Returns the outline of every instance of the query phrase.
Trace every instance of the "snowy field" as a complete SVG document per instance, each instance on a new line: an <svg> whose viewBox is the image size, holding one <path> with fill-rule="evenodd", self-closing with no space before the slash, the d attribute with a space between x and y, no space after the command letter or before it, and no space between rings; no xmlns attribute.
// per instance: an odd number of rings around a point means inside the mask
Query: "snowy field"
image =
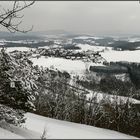
<svg viewBox="0 0 140 140"><path fill-rule="evenodd" d="M108 62L112 61L116 62L117 61L125 61L132 62L136 62L140 63L140 50L130 51L117 51L109 50L111 51L106 51L101 53L101 56L107 60Z"/></svg>
<svg viewBox="0 0 140 140"><path fill-rule="evenodd" d="M73 38L76 39L90 39L91 38L96 40L97 39L104 39L102 37L90 36L80 36Z"/></svg>
<svg viewBox="0 0 140 140"><path fill-rule="evenodd" d="M139 42L140 40L140 38L138 37L129 37L122 40L124 40L130 42Z"/></svg>
<svg viewBox="0 0 140 140"><path fill-rule="evenodd" d="M135 137L124 134L114 131L95 127L63 121L58 120L40 116L31 113L27 113L26 115L27 119L25 125L24 123L23 128L19 128L15 126L11 126L5 129L4 128L0 128L0 139L9 139L7 138L14 139L40 139L43 132L45 128L46 130L47 136L45 136L49 139L135 139ZM70 74L74 74L83 75L85 71L89 66L90 65L95 65L90 63L92 62L86 63L80 60L71 60L60 58L50 57L46 57L42 56L39 58L30 58L33 62L34 66L35 65L51 68L69 72ZM107 50L109 51L102 52L101 55L108 61L123 61L136 62L140 62L140 50L134 51L119 51ZM100 100L104 98L109 98L112 102L115 98L111 95L106 95L102 93L97 93L97 97L99 101ZM21 47L17 47L15 48L7 48L8 52L15 50L24 51L29 51L30 49L31 48ZM127 97L122 97L118 96L118 101L122 100L127 100ZM140 103L140 101L133 99L130 100L134 103ZM91 92L88 96L90 97L94 95ZM101 65L103 64L99 64L97 65Z"/></svg>
<svg viewBox="0 0 140 140"><path fill-rule="evenodd" d="M86 51L91 50L96 52L97 51L105 51L112 50L112 48L111 47L99 46L94 46L86 44L79 44L76 46L82 49L77 51Z"/></svg>
<svg viewBox="0 0 140 140"><path fill-rule="evenodd" d="M46 138L51 139L136 139L136 137L130 136L125 134L110 130L94 127L86 125L79 124L70 122L62 121L45 117L44 117L30 113L27 113L26 115L27 119L25 125L24 123L24 128L20 128L13 126L9 127L8 130L7 130L0 128L0 139L4 139L8 138L13 139L40 139L45 128L46 132Z"/></svg>
<svg viewBox="0 0 140 140"><path fill-rule="evenodd" d="M140 50L130 51L118 51L112 50L112 48L111 47L97 46L92 46L87 44L83 45L84 44L78 44L78 45L81 49L81 51L85 51L89 50L96 51L102 51L104 52L100 52L101 56L107 60L108 62L112 61L116 62L114 61L121 61L136 62L140 63ZM59 58L52 58L54 59L49 58L47 63L45 60L45 58L41 57L41 59L38 59L36 63L39 64L40 64L40 61L42 66L43 64L43 66L47 64L48 64L50 68L51 62L53 66L53 62L55 67L56 65L56 68L60 68L60 70L66 68L67 66L67 69L70 69L70 72L74 67L76 70L81 69L81 70L85 69L85 65L84 62L83 62L79 60L71 61L72 60L67 60ZM23 51L27 51L31 50L31 48L23 47L10 47L12 48L7 48L7 51L10 52L16 50ZM61 62L62 66L61 68L60 64ZM34 58L33 62L35 60ZM70 64L67 64L68 62ZM66 63L66 66L63 65L65 65ZM64 68L62 68L63 66ZM44 61L44 64L43 63ZM57 63L59 64L56 64Z"/></svg>
<svg viewBox="0 0 140 140"><path fill-rule="evenodd" d="M130 51L129 50L125 51L118 51L112 50L112 48L111 47L99 46L93 46L86 44L78 44L77 46L81 48L80 52L81 51L85 51L89 50L94 51L100 51L101 56L109 62L112 61L116 62L117 61L125 61L132 62L136 62L140 63L140 50Z"/></svg>
<svg viewBox="0 0 140 140"><path fill-rule="evenodd" d="M11 52L16 50L19 51L28 51L32 50L30 49L35 50L34 48L22 47L9 47L8 49L7 47L7 52ZM1 48L0 47L0 49L1 49Z"/></svg>
<svg viewBox="0 0 140 140"><path fill-rule="evenodd" d="M74 60L74 61L66 59L60 58L50 57L44 58L46 57L42 56L41 57L37 59L38 58L32 58L31 60L35 66L36 65L46 67L54 69L57 69L62 71L66 71L72 74L72 73L79 74L83 74L84 70L86 69L85 67L85 63L79 60Z"/></svg>
<svg viewBox="0 0 140 140"><path fill-rule="evenodd" d="M46 57L42 56L39 58L32 58L30 59L33 63L35 65L41 66L53 69L57 69L61 71L66 71L71 74L74 75L76 75L83 76L86 69L89 69L89 66L93 65L100 66L98 65L102 66L102 64L96 64L89 62L84 62L81 60L73 60L61 58L51 57Z"/></svg>
<svg viewBox="0 0 140 140"><path fill-rule="evenodd" d="M13 139L23 139L23 137L19 135L16 135L16 134L9 131L5 129L0 128L0 139L10 139L8 138Z"/></svg>

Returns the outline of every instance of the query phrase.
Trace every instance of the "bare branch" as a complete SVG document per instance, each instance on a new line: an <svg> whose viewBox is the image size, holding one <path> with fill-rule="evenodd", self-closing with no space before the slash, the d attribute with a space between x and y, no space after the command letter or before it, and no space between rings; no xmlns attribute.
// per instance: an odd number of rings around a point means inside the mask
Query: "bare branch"
<svg viewBox="0 0 140 140"><path fill-rule="evenodd" d="M20 15L19 13L25 9L29 7L35 3L35 1L25 2L27 1L22 1L22 5L21 2L17 1L14 1L13 5L11 9L4 9L3 7L3 14L1 11L0 18L0 25L1 25L11 32L13 33L18 32L26 33L27 32L32 30L33 29L33 25L30 29L26 30L23 30L19 29L19 26L22 22L23 21L19 19L22 19L24 15ZM18 23L13 23L16 22ZM21 21L18 21L19 20Z"/></svg>

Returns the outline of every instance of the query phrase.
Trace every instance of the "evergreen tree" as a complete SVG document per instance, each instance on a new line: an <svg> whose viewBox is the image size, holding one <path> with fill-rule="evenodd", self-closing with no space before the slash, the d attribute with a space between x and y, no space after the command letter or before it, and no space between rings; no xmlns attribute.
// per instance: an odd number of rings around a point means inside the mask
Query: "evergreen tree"
<svg viewBox="0 0 140 140"><path fill-rule="evenodd" d="M7 106L0 110L0 116L3 116L3 114L7 115L7 112L12 115L15 114L13 118L9 117L9 119L8 121L8 117L0 117L2 120L2 118L4 119L5 118L5 121L10 122L17 124L19 124L19 122L25 122L23 121L24 113L25 112L34 109L34 107L31 101L32 101L32 96L30 90L24 85L27 85L25 77L22 77L21 75L20 79L18 77L16 71L18 71L20 64L19 64L13 60L15 59L13 58L7 53L6 52L4 48L3 48L0 53L0 104ZM18 120L19 118L19 121L14 121L17 120ZM24 80L21 81L21 78L22 79ZM6 110L4 111L1 110ZM24 66L24 63L23 64ZM24 73L24 70L23 71ZM6 111L7 110L9 111ZM6 113L3 113L4 112Z"/></svg>

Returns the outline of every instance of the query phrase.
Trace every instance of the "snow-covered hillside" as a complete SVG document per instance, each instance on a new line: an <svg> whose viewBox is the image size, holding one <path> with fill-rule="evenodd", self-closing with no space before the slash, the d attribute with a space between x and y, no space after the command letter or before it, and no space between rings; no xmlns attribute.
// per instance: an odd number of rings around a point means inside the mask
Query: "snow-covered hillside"
<svg viewBox="0 0 140 140"><path fill-rule="evenodd" d="M136 62L140 63L140 50L130 51L115 51L112 50L104 52L101 53L102 57L106 59L108 62L112 61L116 62L117 61L125 61L132 62Z"/></svg>
<svg viewBox="0 0 140 140"><path fill-rule="evenodd" d="M8 49L7 47L7 52L17 51L21 51L21 52L25 51L36 50L34 48L24 47L9 47ZM0 50L2 49L1 47Z"/></svg>
<svg viewBox="0 0 140 140"><path fill-rule="evenodd" d="M0 128L0 139L10 139L8 138L13 139L23 139L25 138L19 135L16 135L16 134L9 131L5 129Z"/></svg>
<svg viewBox="0 0 140 140"><path fill-rule="evenodd" d="M104 66L102 63L98 64L99 63L85 62L81 60L74 60L61 58L55 57L50 57L40 56L39 58L35 57L30 57L30 59L33 63L33 65L36 65L48 68L55 69L53 70L57 69L61 71L66 71L72 76L78 75L81 78L85 77L85 71L88 70L91 65L94 66ZM128 60L130 62L140 62L140 50L134 51L115 51L110 49L103 52L101 54L108 62L111 61L126 61ZM99 101L106 97L108 100L108 97L111 101L115 100L113 99L113 95L108 95L110 94L98 92L98 94L96 93L94 94L98 97L97 98ZM30 48L22 47L12 47L7 49L9 53L10 52L14 50L23 51L30 51ZM127 99L127 97L118 96L118 101L119 103L121 99L122 100L126 101ZM90 98L94 95L92 91L89 91L89 94L87 94L87 97ZM135 99L132 99L131 102L140 104L140 101ZM82 46L88 49L90 49L90 46L92 51L93 48L89 45L87 46L85 45ZM104 49L106 48L104 47L103 47ZM34 55L33 53L32 56Z"/></svg>
<svg viewBox="0 0 140 140"><path fill-rule="evenodd" d="M77 72L75 73L82 74L85 69L85 63L79 60L74 60L74 61L66 59L61 58L49 57L46 58L43 56L41 57L37 59L38 58L33 58L31 59L34 65L42 66L45 67L57 69L56 68L59 70L66 71L70 73Z"/></svg>
<svg viewBox="0 0 140 140"><path fill-rule="evenodd" d="M91 38L96 40L97 39L102 39L102 37L92 36L80 36L73 38L76 39L87 39Z"/></svg>
<svg viewBox="0 0 140 140"><path fill-rule="evenodd" d="M33 63L33 65L36 65L45 67L50 68L57 69L61 71L66 71L70 73L71 74L76 75L83 76L86 69L89 69L89 66L93 65L96 66L94 65L98 66L102 66L102 64L97 64L89 62L84 62L81 60L73 60L61 58L51 57L46 57L42 56L39 58L31 58L31 60Z"/></svg>
<svg viewBox="0 0 140 140"><path fill-rule="evenodd" d="M88 45L88 44L79 44L77 45L81 50L80 51L88 51L88 50L91 50L96 52L96 51L108 51L108 50L112 50L112 48L111 47L106 47L106 46L93 46L93 45ZM78 51L79 51L79 50Z"/></svg>
<svg viewBox="0 0 140 140"><path fill-rule="evenodd" d="M18 59L24 58L23 63L26 59L30 60L31 67L26 69L30 69L30 75L34 82L35 78L32 74L32 65L36 65L55 70L66 71L72 76L74 77L70 79L70 84L73 85L74 81L76 84L76 77L74 80L75 75L80 76L77 78L87 81L93 79L87 78L90 74L89 66L105 66L103 62L120 61L136 62L140 63L140 50L130 51L118 51L114 50L110 47L102 46L97 46L86 44L78 44L77 46L82 49L78 50L72 50L72 51L80 54L80 52L86 53L84 57L78 57L72 58L73 56L69 58L67 57L63 57L53 55L47 55L47 50L48 46L41 47L32 49L27 47L15 47L7 48L7 51L13 53L8 53L14 56L14 55L19 57ZM135 137L130 136L118 132L100 128L70 122L62 121L36 115L28 112L25 116L27 117L26 123L24 124L22 128L17 127L12 125L1 128L1 121L0 124L0 139L8 138L15 139L15 138L24 139L32 138L33 139L38 138L36 139L40 139L45 128L46 132L46 138L59 139L91 139L95 138L96 139L100 138L107 139L130 139ZM97 102L100 102L102 100L108 101L108 100L112 102L117 100L117 104L127 101L128 97L116 95L116 96L106 93L99 91L95 92L79 84L79 88L84 88L90 93L86 95L86 99L92 99L93 95L97 98ZM136 104L140 104L139 99L129 98L131 103ZM91 55L94 58L99 58L100 64L95 61L91 61L92 60L89 56ZM121 79L126 76L122 75L114 75ZM51 49L52 53L53 47L58 47L58 45L54 45ZM90 60L90 61L84 61L87 55L88 56L86 60ZM17 50L21 52L13 52L11 51ZM94 55L96 51L98 55ZM16 57L12 60L16 61ZM65 54L68 56L68 53ZM98 78L98 75L95 76ZM28 79L26 78L25 82ZM26 73L24 77L26 77ZM23 72L23 66L22 69ZM28 80L31 81L31 79ZM64 50L67 51L69 50Z"/></svg>
<svg viewBox="0 0 140 140"><path fill-rule="evenodd" d="M15 51L13 50L22 51L29 51L31 49L27 47L11 47L7 49L8 52Z"/></svg>
<svg viewBox="0 0 140 140"><path fill-rule="evenodd" d="M13 126L12 126L7 130L0 128L0 139L7 139L5 138L16 139L35 139L40 139L45 128L46 132L46 138L51 139L136 139L136 137L131 136L114 131L109 130L90 126L63 121L58 120L44 117L30 113L27 113L26 115L27 119L25 124L24 125L25 128L20 128Z"/></svg>
<svg viewBox="0 0 140 140"><path fill-rule="evenodd" d="M140 63L140 50L136 50L130 51L129 50L123 51L118 51L114 50L110 47L100 46L96 46L85 44L78 44L77 46L81 48L80 52L81 51L85 51L89 50L94 51L99 51L101 55L105 60L109 62L112 61L114 62L121 61L135 62Z"/></svg>
<svg viewBox="0 0 140 140"><path fill-rule="evenodd" d="M117 51L113 50L109 47L99 46L95 46L79 44L78 46L81 48L81 51L85 51L89 50L94 51L102 51L104 52L100 52L101 56L109 62L112 61L116 62L117 61L123 61L134 62L138 62L139 64L140 60L140 50L130 51ZM30 48L24 47L10 47L12 48L8 48L7 51L10 52L15 50L22 51L27 51L31 50ZM51 61L55 60L54 61L55 63L56 59L54 59L52 60ZM79 61L76 62L80 62L79 65L82 63ZM34 49L32 47L32 50L36 50ZM50 61L50 58L49 60ZM60 60L61 62L61 59Z"/></svg>
<svg viewBox="0 0 140 140"><path fill-rule="evenodd" d="M109 94L101 92L95 92L97 91L94 92L90 90L88 90L89 92L89 94L87 94L87 99L90 98L94 98L92 97L96 98L97 102L99 102L103 100L109 101L113 103L114 102L117 100L117 104L124 103L126 103L129 99L129 103L130 102L134 104L140 104L140 100L135 99L131 97L128 97L116 95L116 96Z"/></svg>

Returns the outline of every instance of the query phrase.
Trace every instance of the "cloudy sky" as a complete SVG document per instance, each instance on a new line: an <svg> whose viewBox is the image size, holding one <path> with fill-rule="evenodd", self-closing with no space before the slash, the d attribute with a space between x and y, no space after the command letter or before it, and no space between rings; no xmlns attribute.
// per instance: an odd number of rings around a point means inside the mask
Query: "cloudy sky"
<svg viewBox="0 0 140 140"><path fill-rule="evenodd" d="M37 1L33 6L29 8L24 11L24 21L22 25L22 26L26 28L30 27L30 25L34 25L34 31L41 31L54 30L59 29L69 31L76 33L103 34L101 35L108 34L139 34L140 32L140 3L137 1L103 1L49 1ZM10 3L6 2L1 6L6 6Z"/></svg>

